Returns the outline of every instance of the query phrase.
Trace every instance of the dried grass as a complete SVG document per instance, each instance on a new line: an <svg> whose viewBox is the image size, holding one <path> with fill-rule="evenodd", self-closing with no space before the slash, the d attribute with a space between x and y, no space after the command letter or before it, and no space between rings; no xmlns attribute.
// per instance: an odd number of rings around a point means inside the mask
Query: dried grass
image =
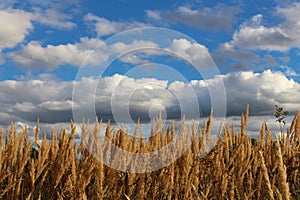
<svg viewBox="0 0 300 200"><path fill-rule="evenodd" d="M170 128L162 129L162 120L158 118L152 128L149 140L138 137L139 121L133 136L129 136L125 129L113 130L108 122L105 133L106 138L114 144L127 151L138 153L153 152L166 146L171 142L189 136L191 145L181 157L164 168L157 171L142 173L132 173L119 171L104 165L95 158L90 152L124 169L133 169L141 163L137 158L132 160L117 154L112 150L111 145L103 146L96 142L102 127L102 122L97 121L92 129L84 122L81 130L83 141L79 146L74 143L76 127L71 121L70 134L63 128L59 134L52 130L52 140L48 141L45 133L40 141L39 120L37 124L34 142L38 149L32 148L32 142L28 139L26 127L21 133L17 133L14 124L6 131L4 143L0 140L0 199L170 199L297 199L300 195L300 155L300 111L296 114L291 126L287 137L274 140L266 122L262 122L262 127L256 143L248 136L246 127L248 119L249 107L241 118L241 129L238 134L233 123L230 127L227 123L220 132L216 146L209 150L210 144L215 142L211 138L212 124L212 115L199 127L194 125L190 128L182 124L176 134L174 122ZM153 158L148 158L147 163L156 162ZM158 158L167 161L163 154ZM89 144L88 148L84 148L84 142ZM178 148L187 148L182 143ZM0 128L1 139L3 132Z"/></svg>

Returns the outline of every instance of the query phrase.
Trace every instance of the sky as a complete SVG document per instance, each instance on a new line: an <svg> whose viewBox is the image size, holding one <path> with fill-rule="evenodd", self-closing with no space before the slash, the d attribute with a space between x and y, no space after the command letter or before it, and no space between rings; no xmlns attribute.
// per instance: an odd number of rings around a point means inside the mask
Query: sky
<svg viewBox="0 0 300 200"><path fill-rule="evenodd" d="M179 119L184 116L190 119L208 116L212 106L217 117L229 117L239 116L244 112L246 105L250 104L250 115L256 119L272 118L275 104L282 106L293 115L300 107L300 2L276 0L256 1L206 1L194 0L176 1L166 0L162 1L118 0L105 1L77 0L53 1L23 0L0 1L0 125L4 126L13 121L21 123L33 123L39 118L41 122L46 124L67 123L73 118L79 122L83 118L94 119L96 115L106 121L110 119L117 123L133 123L139 118L146 123L160 112L165 119Z"/></svg>

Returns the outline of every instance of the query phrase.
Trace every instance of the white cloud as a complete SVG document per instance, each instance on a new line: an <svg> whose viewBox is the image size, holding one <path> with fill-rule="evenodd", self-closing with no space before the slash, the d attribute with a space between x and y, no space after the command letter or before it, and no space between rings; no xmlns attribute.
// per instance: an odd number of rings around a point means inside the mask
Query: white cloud
<svg viewBox="0 0 300 200"><path fill-rule="evenodd" d="M267 108L273 108L276 103L283 106L288 110L295 111L299 108L298 101L300 94L300 85L296 82L291 79L286 78L281 72L274 73L268 70L261 74L255 74L247 72L244 76L244 78L248 77L246 83L240 83L238 90L234 90L231 95L232 100L228 101L233 103L234 98L238 95L240 95L243 101L240 102L248 101L252 102L253 106L257 113L265 113ZM230 81L227 83L232 84L236 81ZM244 85L248 83L250 85Z"/></svg>
<svg viewBox="0 0 300 200"><path fill-rule="evenodd" d="M91 23L93 26L99 38L100 37L110 35L116 33L123 32L121 31L129 30L135 28L142 28L150 26L144 23L134 21L130 22L124 21L126 22L121 22L111 21L105 18L99 17L90 13L85 16L84 15L84 19L87 23Z"/></svg>
<svg viewBox="0 0 300 200"><path fill-rule="evenodd" d="M47 25L54 28L61 29L65 29L69 30L75 28L76 26L76 24L71 21L72 17L71 16L61 12L59 10L52 8L44 10L42 10L39 8L34 8L35 14L34 12L35 21L38 21L39 23Z"/></svg>
<svg viewBox="0 0 300 200"><path fill-rule="evenodd" d="M44 69L45 70L50 71L61 65L66 64L71 65L75 67L79 67L83 64L97 66L101 63L106 62L110 56L117 54L122 54L126 52L128 53L118 59L120 60L129 63L137 64L147 62L138 56L130 54L130 52L139 51L139 52L146 48L159 48L158 44L150 41L139 40L135 40L127 44L122 42L118 42L108 46L103 40L95 38L81 38L79 43L70 44L72 43L58 45L56 46L52 45L48 45L43 47L40 42L36 41L30 41L27 45L23 45L19 51L13 52L7 55L16 63L26 68ZM146 51L154 55L155 51Z"/></svg>
<svg viewBox="0 0 300 200"><path fill-rule="evenodd" d="M298 76L300 75L296 73L291 67L285 66L280 66L280 67L283 71L284 74L288 76Z"/></svg>
<svg viewBox="0 0 300 200"><path fill-rule="evenodd" d="M182 102L185 102L185 110L193 112L196 108L190 103L192 95L196 95L202 114L207 114L210 110L210 94L206 86L215 87L220 81L224 81L227 98L227 107L228 115L239 115L244 111L246 104L250 104L251 115L272 115L274 111L274 105L277 104L282 106L287 110L293 113L299 110L300 84L288 78L283 74L279 72L273 72L268 70L261 73L246 72L232 73L222 75L206 81L200 80L196 80L186 83L178 81L170 83L161 80L144 78L140 79L135 79L120 75L115 75L111 77L104 77L99 80L92 78L83 78L79 83L78 101L72 102L72 93L74 84L72 81L44 81L40 80L18 81L4 81L0 82L0 102L1 106L0 111L1 123L8 123L12 120L24 120L35 121L38 117L44 122L54 123L55 122L68 122L72 117L72 103L74 103L75 108L85 111L87 104L89 98L95 98L96 102L95 107L100 116L107 119L113 117L112 114L111 106L115 106L117 113L122 116L128 107L133 117L139 117L144 120L149 118L149 111L157 110L161 109L167 111L168 117L175 118L180 117L180 113ZM98 87L95 94L91 89L98 82ZM195 90L195 94L191 94L191 88Z"/></svg>
<svg viewBox="0 0 300 200"><path fill-rule="evenodd" d="M5 48L12 48L16 46L18 44L24 41L25 38L33 28L33 26L31 22L34 18L34 15L30 13L20 10L8 9L6 10L0 10L0 51L4 49Z"/></svg>
<svg viewBox="0 0 300 200"><path fill-rule="evenodd" d="M243 49L238 49L233 45L230 43L222 43L216 51L214 51L212 55L214 60L218 66L224 65L227 67L230 65L228 64L231 60L232 59L236 61L235 63L231 64L231 66L229 67L231 67L235 68L233 69L244 70L242 71L249 70L250 65L252 68L252 63L254 62L258 62L260 58L258 55L251 51Z"/></svg>
<svg viewBox="0 0 300 200"><path fill-rule="evenodd" d="M230 43L235 46L242 48L275 51L282 51L282 52L290 50L292 48L300 48L300 22L299 24L300 16L300 3L295 3L287 7L277 7L274 14L284 19L282 23L272 27L267 27L263 25L262 21L263 15L259 14L254 16L248 21L241 25L239 30L235 31L232 41Z"/></svg>
<svg viewBox="0 0 300 200"><path fill-rule="evenodd" d="M81 38L80 42L73 44L69 43L64 45L63 44L55 46L51 45L47 45L46 47L43 47L40 42L34 41L29 42L27 45L21 47L21 50L14 52L10 53L9 56L14 62L24 67L29 68L34 68L41 69L52 70L57 67L64 64L69 64L76 67L79 67L90 52L97 46L99 50L106 47L106 44L101 40L93 38ZM102 61L106 61L108 57L107 53L103 52L92 54L89 58L87 64L96 64Z"/></svg>
<svg viewBox="0 0 300 200"><path fill-rule="evenodd" d="M265 56L264 59L266 62L268 66L274 66L278 65L278 64L275 58L272 56L268 54L268 55Z"/></svg>
<svg viewBox="0 0 300 200"><path fill-rule="evenodd" d="M170 51L175 53L182 58L192 63L196 63L203 68L208 68L213 67L213 63L210 56L208 49L204 46L198 43L193 43L185 39L174 39L171 44L169 48L166 48L166 50Z"/></svg>
<svg viewBox="0 0 300 200"><path fill-rule="evenodd" d="M195 28L214 31L228 31L232 30L232 27L235 22L235 16L239 11L238 7L222 6L218 5L212 8L205 7L201 9L193 9L187 6L180 6L174 11L162 11L160 12L163 19L170 24L182 23L193 27ZM155 19L154 17L151 18Z"/></svg>
<svg viewBox="0 0 300 200"><path fill-rule="evenodd" d="M62 29L73 29L77 25L70 21L73 18L69 15L65 14L61 12L56 9L50 9L42 10L39 8L34 8L34 12L29 12L22 10L9 8L5 8L5 10L0 10L0 27L2 27L0 30L0 54L3 49L8 48L12 48L19 44L21 44L24 42L25 38L34 28L32 22L38 22L55 28ZM0 62L3 62L3 59L1 59Z"/></svg>
<svg viewBox="0 0 300 200"><path fill-rule="evenodd" d="M35 105L31 104L33 103L27 102L26 101L21 103L16 103L16 105L14 107L15 109L20 111L23 112L34 112L35 110Z"/></svg>
<svg viewBox="0 0 300 200"><path fill-rule="evenodd" d="M1 125L2 124L3 124L7 125L14 121L19 120L19 117L14 115L13 113L8 113L4 111L0 110Z"/></svg>
<svg viewBox="0 0 300 200"><path fill-rule="evenodd" d="M277 15L282 16L287 20L283 23L281 25L283 29L293 30L293 32L288 34L294 34L299 33L300 21L300 12L299 14L300 8L300 4L299 2L297 3L290 4L290 6L284 7L277 7L276 12Z"/></svg>
<svg viewBox="0 0 300 200"><path fill-rule="evenodd" d="M72 108L73 102L70 100L67 100L63 101L47 101L43 102L37 106L42 107L43 107L49 110L58 111L71 110Z"/></svg>
<svg viewBox="0 0 300 200"><path fill-rule="evenodd" d="M5 1L1 1L0 4L0 10L3 9L12 8L13 6L17 1L18 0L7 0Z"/></svg>
<svg viewBox="0 0 300 200"><path fill-rule="evenodd" d="M164 54L160 51L155 49L160 49L159 45L151 41L138 40L134 40L131 44L126 44L122 42L118 42L110 46L111 51L121 55L123 55L117 59L125 63L129 63L134 65L138 65L146 63L148 63L148 57L152 55L159 55Z"/></svg>
<svg viewBox="0 0 300 200"><path fill-rule="evenodd" d="M160 20L161 18L160 12L159 11L151 10L147 10L145 11L148 18L156 20Z"/></svg>
<svg viewBox="0 0 300 200"><path fill-rule="evenodd" d="M119 60L126 63L137 64L143 64L149 62L149 57L154 56L170 55L171 56L177 57L177 59L183 59L191 63L196 64L204 68L209 68L215 66L210 56L208 49L203 45L196 43L190 41L186 39L175 39L170 42L169 47L165 48L160 47L159 44L150 41L136 40L129 44L127 44L120 42L114 44L110 47L112 51L118 53L122 53L127 52L127 54L119 58Z"/></svg>
<svg viewBox="0 0 300 200"><path fill-rule="evenodd" d="M113 52L119 53L128 52L132 52L138 50L143 50L145 48L159 48L159 45L151 41L139 40L134 40L132 43L128 44L122 42L118 42L111 45L110 47Z"/></svg>
<svg viewBox="0 0 300 200"><path fill-rule="evenodd" d="M294 39L289 36L285 31L278 27L274 27L268 28L258 24L261 22L262 15L256 15L248 22L242 25L240 29L234 33L233 38L234 39L230 42L235 46L242 48L251 49L257 49L275 51L273 50L280 51L285 51L289 50L291 46L295 43Z"/></svg>
<svg viewBox="0 0 300 200"><path fill-rule="evenodd" d="M279 57L280 61L281 61L285 63L288 63L290 61L290 57L288 56L281 56Z"/></svg>
<svg viewBox="0 0 300 200"><path fill-rule="evenodd" d="M178 8L178 12L184 15L195 15L199 13L197 10L192 10L191 8L184 6L179 6Z"/></svg>
<svg viewBox="0 0 300 200"><path fill-rule="evenodd" d="M139 65L147 63L148 63L150 62L146 59L141 58L141 56L136 54L129 54L124 56L123 56L119 58L119 60L125 63L129 63L135 65Z"/></svg>
<svg viewBox="0 0 300 200"><path fill-rule="evenodd" d="M70 109L69 102L72 98L73 82L66 82L44 81L40 80L18 81L9 80L0 82L0 100L1 104L0 113L5 118L1 118L1 124L13 120L29 120L35 121L40 115L40 118L49 122L53 122L61 120L71 119L71 115L66 112L59 112L60 110L56 107L54 105L56 101L63 103L66 109ZM49 102L52 102L52 108Z"/></svg>

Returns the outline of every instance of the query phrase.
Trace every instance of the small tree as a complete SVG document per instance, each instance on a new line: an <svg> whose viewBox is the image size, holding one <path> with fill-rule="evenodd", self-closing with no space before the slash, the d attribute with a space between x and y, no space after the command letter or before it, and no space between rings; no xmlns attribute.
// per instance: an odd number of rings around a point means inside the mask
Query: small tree
<svg viewBox="0 0 300 200"><path fill-rule="evenodd" d="M275 105L275 109L276 111L274 115L276 119L276 120L279 124L280 129L281 133L284 133L283 127L286 125L286 121L285 120L289 113L288 111L284 110L283 111L283 107L279 107L278 105Z"/></svg>

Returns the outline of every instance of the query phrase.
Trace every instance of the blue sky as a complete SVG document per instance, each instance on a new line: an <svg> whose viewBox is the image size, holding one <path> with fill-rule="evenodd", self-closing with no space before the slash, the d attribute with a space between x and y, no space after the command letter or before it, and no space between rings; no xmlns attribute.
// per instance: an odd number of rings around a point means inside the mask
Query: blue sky
<svg viewBox="0 0 300 200"><path fill-rule="evenodd" d="M20 1L10 0L0 3L0 124L6 124L12 121L35 121L38 117L46 123L67 122L72 116L74 109L78 109L81 113L91 108L88 104L93 104L98 116L105 118L122 118L127 117L148 119L152 112L162 111L170 118L180 118L183 113L195 113L191 116L205 116L213 105L218 113L218 107L225 106L226 110L219 109L228 116L238 115L243 112L246 104L250 104L253 117L273 114L275 104L281 105L293 113L299 109L300 89L300 2L294 1L197 1L142 1L138 0L86 1L81 0L51 1L28 0ZM116 59L104 70L103 65L108 62L111 55L120 55L125 52L126 54ZM148 27L166 28L166 31L149 32ZM137 32L130 32L138 28L143 33L139 37ZM79 88L74 99L75 82ZM195 112L194 96L199 106ZM123 31L129 31L130 39L126 39L127 35ZM200 74L195 66L199 64ZM89 100L91 93L93 98Z"/></svg>

